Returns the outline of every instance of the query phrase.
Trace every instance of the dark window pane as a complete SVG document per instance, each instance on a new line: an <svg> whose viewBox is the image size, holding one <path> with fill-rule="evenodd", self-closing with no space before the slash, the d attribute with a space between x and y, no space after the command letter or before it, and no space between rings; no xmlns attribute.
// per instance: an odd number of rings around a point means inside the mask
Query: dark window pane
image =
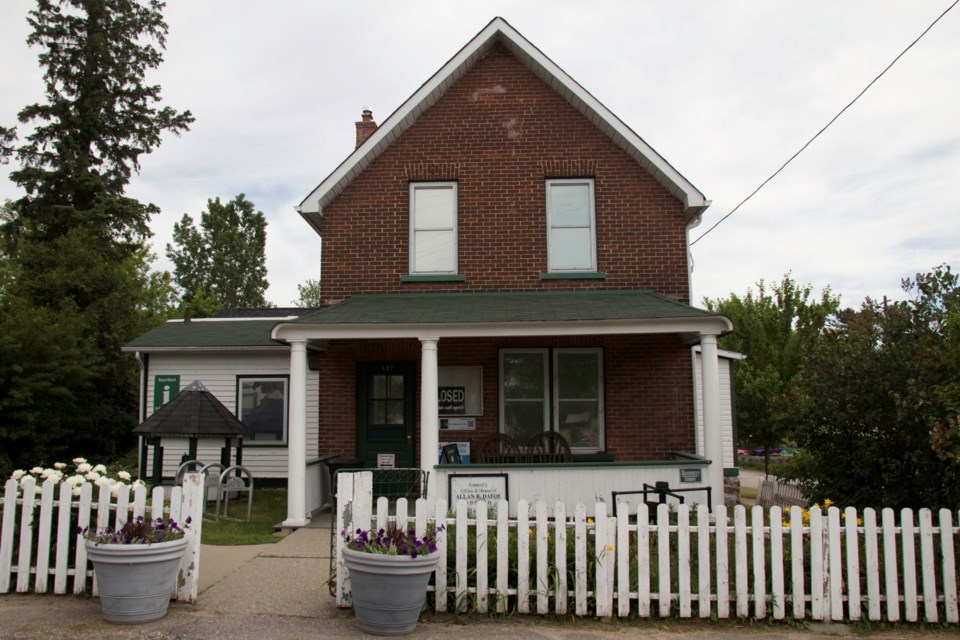
<svg viewBox="0 0 960 640"><path fill-rule="evenodd" d="M402 399L400 400L390 400L386 402L386 423L394 425L403 424L404 412L404 404Z"/></svg>
<svg viewBox="0 0 960 640"><path fill-rule="evenodd" d="M382 399L386 398L387 382L387 376L383 375L373 375L371 378L372 387L371 398Z"/></svg>
<svg viewBox="0 0 960 640"><path fill-rule="evenodd" d="M394 399L402 399L404 396L404 379L402 375L393 375L389 377L389 398Z"/></svg>
<svg viewBox="0 0 960 640"><path fill-rule="evenodd" d="M599 447L599 403L595 401L560 401L558 413L558 431L568 442L573 447Z"/></svg>
<svg viewBox="0 0 960 640"><path fill-rule="evenodd" d="M525 441L542 432L544 428L544 404L540 402L529 402L514 401L505 403L504 412L504 432L518 441Z"/></svg>
<svg viewBox="0 0 960 640"><path fill-rule="evenodd" d="M544 399L544 356L540 353L509 353L503 355L503 387L504 397L508 399Z"/></svg>
<svg viewBox="0 0 960 640"><path fill-rule="evenodd" d="M597 399L599 395L599 371L598 354L594 352L562 352L557 354L557 363L559 383L559 399Z"/></svg>

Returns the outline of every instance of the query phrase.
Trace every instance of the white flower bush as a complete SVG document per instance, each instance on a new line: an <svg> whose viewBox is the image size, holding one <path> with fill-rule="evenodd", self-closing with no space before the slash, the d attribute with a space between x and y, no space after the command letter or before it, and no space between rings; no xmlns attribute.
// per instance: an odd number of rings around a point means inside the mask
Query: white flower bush
<svg viewBox="0 0 960 640"><path fill-rule="evenodd" d="M72 460L73 470L68 463L58 462L48 468L36 466L28 471L22 469L14 470L10 477L17 481L23 489L28 478L34 478L36 483L35 492L40 495L43 483L49 480L56 484L63 482L71 485L73 495L80 495L80 486L87 482L92 483L98 487L108 486L113 496L117 495L122 486L146 486L142 480L132 480L131 474L123 469L112 475L104 464L91 465L85 458L79 457Z"/></svg>

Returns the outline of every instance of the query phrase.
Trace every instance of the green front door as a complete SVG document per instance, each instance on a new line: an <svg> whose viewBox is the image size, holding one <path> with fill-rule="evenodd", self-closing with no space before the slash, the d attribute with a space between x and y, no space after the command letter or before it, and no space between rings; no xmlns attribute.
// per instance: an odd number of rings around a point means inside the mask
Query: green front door
<svg viewBox="0 0 960 640"><path fill-rule="evenodd" d="M378 455L393 456L394 468L414 468L414 437L415 421L414 402L415 370L412 362L378 362L374 363L357 363L357 430L358 456L363 459L365 468L377 467Z"/></svg>

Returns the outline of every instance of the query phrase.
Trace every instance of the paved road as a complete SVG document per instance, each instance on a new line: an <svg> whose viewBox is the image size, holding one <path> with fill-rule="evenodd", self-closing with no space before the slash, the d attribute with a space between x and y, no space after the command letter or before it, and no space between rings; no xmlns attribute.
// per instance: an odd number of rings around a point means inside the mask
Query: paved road
<svg viewBox="0 0 960 640"><path fill-rule="evenodd" d="M102 621L96 601L67 596L38 596L14 594L0 596L0 638L7 640L202 640L283 640L369 637L355 629L351 612L332 610L318 606L313 610L324 614L307 616L272 613L237 613L173 603L167 616L158 622L133 626L113 626ZM765 638L789 640L824 640L854 633L847 625L815 625L806 630L762 623L722 623L671 621L609 621L541 618L534 616L516 616L501 618L425 614L410 639L479 640L565 639L613 639L676 640L681 633L684 640L748 640ZM870 634L870 639L956 640L956 631L907 627Z"/></svg>

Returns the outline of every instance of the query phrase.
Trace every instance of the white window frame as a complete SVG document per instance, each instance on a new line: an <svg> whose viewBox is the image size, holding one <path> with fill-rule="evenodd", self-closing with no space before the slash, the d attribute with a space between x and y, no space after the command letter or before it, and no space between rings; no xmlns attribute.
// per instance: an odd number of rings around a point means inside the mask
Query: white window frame
<svg viewBox="0 0 960 640"><path fill-rule="evenodd" d="M603 348L554 348L552 355L552 365L553 385L551 390L553 407L553 420L557 423L552 426L559 433L560 405L561 400L559 382L560 371L559 362L560 355L566 353L593 353L597 354L598 380L598 393L599 397L595 399L598 404L598 438L596 447L578 447L570 444L571 452L582 453L595 453L603 449L605 441L604 377L603 356Z"/></svg>
<svg viewBox="0 0 960 640"><path fill-rule="evenodd" d="M412 182L409 186L409 258L408 271L410 275L453 275L458 274L458 186L457 182ZM415 271L416 261L416 233L427 231L448 231L452 236L452 263L449 270L429 271ZM452 189L453 199L452 227L418 227L415 203L416 191L423 189Z"/></svg>
<svg viewBox="0 0 960 640"><path fill-rule="evenodd" d="M596 447L578 447L571 445L571 451L575 453L596 453L605 449L605 403L603 347L589 347L587 348L506 348L499 350L499 375L498 384L499 406L499 433L505 433L505 408L506 400L504 390L504 355L514 353L540 354L544 362L544 418L543 431L559 431L559 407L560 403L559 390L559 355L563 353L589 352L597 354L598 376L598 442Z"/></svg>
<svg viewBox="0 0 960 640"><path fill-rule="evenodd" d="M580 178L576 179L548 179L545 183L545 197L547 228L548 273L586 273L597 272L596 222L594 180L590 178ZM588 187L590 246L590 265L585 267L572 269L560 269L554 267L553 231L554 227L550 193L551 189L555 185L584 185ZM568 225L562 226L558 224L556 228L584 228L583 225Z"/></svg>
<svg viewBox="0 0 960 640"><path fill-rule="evenodd" d="M242 409L243 387L244 382L255 381L283 382L284 394L283 422L282 429L283 437L279 440L264 440L244 439L244 446L286 446L288 441L290 389L290 380L288 375L252 374L237 374L236 379L236 416L242 423L243 419Z"/></svg>
<svg viewBox="0 0 960 640"><path fill-rule="evenodd" d="M506 401L504 389L504 356L511 353L534 354L539 354L543 362L543 378L542 383L544 391L543 398L543 408L544 422L542 426L542 431L548 431L550 427L550 398L548 348L509 348L499 350L499 381L498 385L499 405L499 433L505 433L505 409ZM516 398L512 401L522 400Z"/></svg>

